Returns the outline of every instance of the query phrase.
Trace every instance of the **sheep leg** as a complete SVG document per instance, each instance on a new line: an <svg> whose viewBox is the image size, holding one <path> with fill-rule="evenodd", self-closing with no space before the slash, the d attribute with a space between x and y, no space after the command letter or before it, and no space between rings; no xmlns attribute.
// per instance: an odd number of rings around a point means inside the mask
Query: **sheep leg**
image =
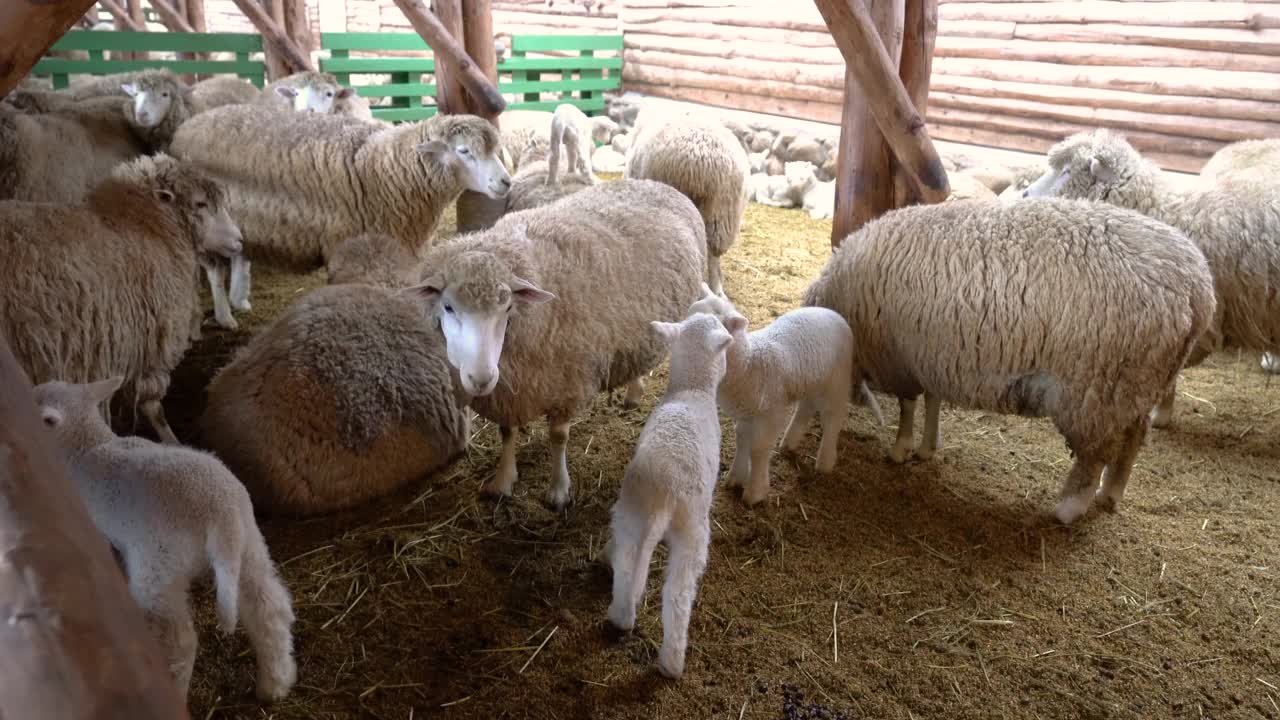
<svg viewBox="0 0 1280 720"><path fill-rule="evenodd" d="M547 494L546 499L547 504L557 511L562 510L569 501L571 483L567 465L567 446L570 424L568 419L564 418L548 416L552 461L552 485Z"/></svg>
<svg viewBox="0 0 1280 720"><path fill-rule="evenodd" d="M787 406L769 413L756 419L751 448L751 470L749 483L744 491L743 500L749 505L754 505L765 499L768 495L771 469L770 464L771 455L791 413L791 407Z"/></svg>
<svg viewBox="0 0 1280 720"><path fill-rule="evenodd" d="M917 457L923 460L930 460L942 446L942 441L940 427L940 397L925 392L925 423L921 443L916 452Z"/></svg>
<svg viewBox="0 0 1280 720"><path fill-rule="evenodd" d="M627 384L623 401L623 409L633 409L639 407L643 396L644 386L642 377L638 377Z"/></svg>
<svg viewBox="0 0 1280 720"><path fill-rule="evenodd" d="M1095 501L1104 511L1115 512L1123 496L1137 455L1145 440L1150 424L1150 417L1143 416L1125 430L1121 448L1116 458L1109 463L1103 471L1101 485Z"/></svg>
<svg viewBox="0 0 1280 720"><path fill-rule="evenodd" d="M849 394L848 388L844 387L841 391L834 393L829 397L825 398L820 417L822 435L814 468L820 473L828 473L834 470L837 459L840 432L848 413L848 403L846 399Z"/></svg>
<svg viewBox="0 0 1280 720"><path fill-rule="evenodd" d="M913 446L915 408L917 400L915 396L910 398L899 398L900 412L899 424L895 444L889 453L889 458L895 463L904 463L911 454Z"/></svg>
<svg viewBox="0 0 1280 720"><path fill-rule="evenodd" d="M662 535L662 528L657 526L657 518L644 516L640 511L622 504L621 499L614 509L613 536L610 541L610 559L613 575L613 593L607 616L610 623L620 630L629 631L634 627L636 608L643 597L652 555Z"/></svg>
<svg viewBox="0 0 1280 720"><path fill-rule="evenodd" d="M1263 354L1260 362L1262 370L1266 373L1271 374L1280 374L1280 355L1268 352Z"/></svg>
<svg viewBox="0 0 1280 720"><path fill-rule="evenodd" d="M161 442L165 444L176 445L180 444L167 421L163 407L162 400L166 393L169 383L169 377L168 373L157 371L144 376L138 381L137 388L140 409L151 425Z"/></svg>
<svg viewBox="0 0 1280 720"><path fill-rule="evenodd" d="M144 615L144 620L150 632L163 651L171 674L179 692L185 699L188 694L198 643L193 620L189 609L185 589L165 583L161 573L141 572L130 579L130 589Z"/></svg>
<svg viewBox="0 0 1280 720"><path fill-rule="evenodd" d="M750 452L753 442L753 425L750 419L738 419L735 424L736 437L734 457L728 475L728 487L745 487L750 473L751 465Z"/></svg>
<svg viewBox="0 0 1280 720"><path fill-rule="evenodd" d="M697 586L706 566L710 536L708 519L704 518L691 518L677 530L669 533L668 544L670 552L666 577L664 584L662 610L663 642L659 651L658 668L661 674L669 678L679 678L683 672L687 648L688 630L692 606L697 593Z"/></svg>
<svg viewBox="0 0 1280 720"><path fill-rule="evenodd" d="M216 323L224 329L233 330L238 329L238 323L233 317L226 286L223 268L216 260L204 267L214 306L214 315Z"/></svg>
<svg viewBox="0 0 1280 720"><path fill-rule="evenodd" d="M1067 525L1072 523L1086 512L1092 503L1104 463L1092 456L1078 454L1061 491L1060 501L1055 508L1054 514L1060 523Z"/></svg>
<svg viewBox="0 0 1280 720"><path fill-rule="evenodd" d="M230 263L230 301L233 308L242 311L251 311L251 305L249 300L251 280L250 271L250 261L241 253L232 257Z"/></svg>
<svg viewBox="0 0 1280 720"><path fill-rule="evenodd" d="M256 696L264 702L276 701L286 696L297 680L297 666L292 654L291 626L295 619L289 594L271 562L261 534L255 531L244 553L243 571L239 588L242 619L257 661Z"/></svg>
<svg viewBox="0 0 1280 720"><path fill-rule="evenodd" d="M1171 422L1173 414L1176 395L1176 382L1161 399L1159 403L1151 414L1151 427L1162 428L1167 427Z"/></svg>
<svg viewBox="0 0 1280 720"><path fill-rule="evenodd" d="M723 282L719 256L709 253L707 258L708 266L708 284L713 293L721 293L723 289Z"/></svg>
<svg viewBox="0 0 1280 720"><path fill-rule="evenodd" d="M807 398L799 402L784 436L782 443L782 449L786 452L795 452L804 440L810 422L816 411L814 404Z"/></svg>
<svg viewBox="0 0 1280 720"><path fill-rule="evenodd" d="M501 425L499 429L502 441L502 450L497 471L494 479L483 486L482 491L485 495L510 497L517 476L516 457L516 437L518 428Z"/></svg>

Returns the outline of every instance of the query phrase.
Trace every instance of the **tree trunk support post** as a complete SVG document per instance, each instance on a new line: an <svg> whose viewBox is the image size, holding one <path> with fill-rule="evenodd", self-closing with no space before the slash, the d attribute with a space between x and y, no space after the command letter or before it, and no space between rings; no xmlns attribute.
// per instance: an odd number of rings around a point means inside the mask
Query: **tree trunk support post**
<svg viewBox="0 0 1280 720"><path fill-rule="evenodd" d="M932 72L932 62L938 26L938 0L906 0L903 39L899 76L917 112L922 118L926 117ZM907 174L895 162L895 208L921 203L921 197Z"/></svg>
<svg viewBox="0 0 1280 720"><path fill-rule="evenodd" d="M453 70L458 80L477 103L477 109L485 113L497 114L505 109L506 103L495 84L485 77L459 41L454 39L444 22L447 11L442 11L439 18L429 12L421 0L394 0L414 29L432 49L436 60L437 84L441 81L439 73L443 59L445 66ZM448 5L457 10L456 17L461 17L459 0L437 0L437 8ZM463 34L459 28L459 38Z"/></svg>
<svg viewBox="0 0 1280 720"><path fill-rule="evenodd" d="M91 0L53 0L42 2L27 0L0 0L0 98L16 87L54 42L87 13L94 4Z"/></svg>
<svg viewBox="0 0 1280 720"><path fill-rule="evenodd" d="M494 44L491 0L461 0L461 10L463 37L467 54L472 58L478 69L491 84L498 85L497 62ZM456 204L459 227L470 227L477 214L486 217L499 217L506 204L506 198L494 198L465 189ZM469 92L464 92L466 112L480 116L498 127L500 114L486 109L480 101Z"/></svg>
<svg viewBox="0 0 1280 720"><path fill-rule="evenodd" d="M232 0L235 4L246 16L270 46L280 57L286 66L287 73L313 70L308 57L299 50L288 36L284 28L273 20L256 0ZM272 53L268 52L268 58Z"/></svg>

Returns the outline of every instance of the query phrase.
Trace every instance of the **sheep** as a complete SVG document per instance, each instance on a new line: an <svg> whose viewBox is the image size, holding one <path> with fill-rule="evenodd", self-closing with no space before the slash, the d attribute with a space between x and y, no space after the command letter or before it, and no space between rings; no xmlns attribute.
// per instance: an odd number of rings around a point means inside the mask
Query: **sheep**
<svg viewBox="0 0 1280 720"><path fill-rule="evenodd" d="M1009 184L997 195L1002 201L1012 201L1023 197L1026 189L1044 174L1045 168L1043 164L1025 166L1015 171L1009 180Z"/></svg>
<svg viewBox="0 0 1280 720"><path fill-rule="evenodd" d="M269 84L259 95L255 102L258 107L279 111L293 111L305 113L331 114L335 102L348 98L355 93L354 89L341 86L330 72L303 71L279 79Z"/></svg>
<svg viewBox="0 0 1280 720"><path fill-rule="evenodd" d="M331 114L356 118L366 122L375 123L382 126L391 126L385 121L379 120L374 117L369 101L353 94L334 101Z"/></svg>
<svg viewBox="0 0 1280 720"><path fill-rule="evenodd" d="M124 72L91 77L74 82L70 87L54 91L76 101L106 96L120 96L124 94L122 89L125 84L137 82L145 77L166 77L178 83L182 83L177 75L166 68L153 68L144 70Z"/></svg>
<svg viewBox="0 0 1280 720"><path fill-rule="evenodd" d="M562 103L555 109L552 119L547 160L549 167L547 177L547 184L555 184L559 174L559 165L562 145L567 155L569 176L575 172L591 185L598 182L590 167L591 151L594 147L592 140L593 129L590 119L575 105L568 103Z"/></svg>
<svg viewBox="0 0 1280 720"><path fill-rule="evenodd" d="M611 624L625 632L634 628L637 604L643 599L651 557L657 544L664 540L670 550L662 601L663 642L659 651L658 670L673 679L683 675L691 610L699 581L706 566L710 539L710 514L718 472L721 431L716 405L716 389L725 375L725 350L735 341L717 319L707 314L696 314L678 323L652 322L652 330L671 350L668 390L643 426L633 457L626 468L618 498L611 510L611 535L606 551L613 571L613 591L607 617Z"/></svg>
<svg viewBox="0 0 1280 720"><path fill-rule="evenodd" d="M1046 198L1005 204L998 200L971 200L910 207L888 213L846 238L805 293L803 305L827 307L840 312L854 331L854 376L903 400L901 428L921 391L930 399L988 411L1052 417L1075 458L1054 513L1059 522L1070 524L1091 506L1101 470L1100 507L1116 509L1150 423L1149 411L1175 382L1183 364L1212 321L1215 305L1212 279L1204 255L1179 231L1135 212L1098 203Z"/></svg>
<svg viewBox="0 0 1280 720"><path fill-rule="evenodd" d="M182 83L170 74L144 74L133 81L122 84L122 90L132 101L124 105L125 115L135 133L145 144L149 153L167 152L177 129L196 112L192 88Z"/></svg>
<svg viewBox="0 0 1280 720"><path fill-rule="evenodd" d="M550 427L552 484L546 501L558 510L568 502L570 482L565 453L570 422L588 406L597 393L630 384L662 360L662 347L648 332L649 320L676 321L696 298L705 261L705 234L695 207L675 189L652 181L620 181L594 185L551 205L505 216L491 228L431 248L424 258L425 279L413 289L440 325L451 366L457 369L463 391L472 397L471 409L499 425L504 447L495 478L483 488L486 494L510 496L516 476L514 429L545 414Z"/></svg>
<svg viewBox="0 0 1280 720"><path fill-rule="evenodd" d="M1123 137L1104 130L1073 135L1049 150L1047 171L1023 192L1026 197L1057 196L1102 201L1135 210L1179 229L1200 247L1213 272L1217 296L1217 318L1188 362L1191 367L1201 362L1216 348L1227 346L1257 351L1280 352L1280 257L1280 180L1262 173L1251 178L1238 176L1222 186L1197 185L1187 189L1176 189L1156 166L1143 159ZM1155 410L1154 425L1160 427L1170 424L1177 390L1172 385Z"/></svg>
<svg viewBox="0 0 1280 720"><path fill-rule="evenodd" d="M953 201L975 199L991 199L998 196L989 187L967 173L957 172L948 174L950 187L950 192L946 201Z"/></svg>
<svg viewBox="0 0 1280 720"><path fill-rule="evenodd" d="M231 210L246 235L247 257L231 266L230 295L233 304L248 304L250 260L259 256L297 270L309 270L324 263L339 241L367 232L390 235L415 254L431 241L446 207L468 188L495 198L504 197L510 186L510 177L496 156L498 135L490 123L471 115L437 115L425 121L386 128L349 118L307 113L280 113L251 106L224 106L197 115L181 127L172 146L172 153L201 167L228 186Z"/></svg>
<svg viewBox="0 0 1280 720"><path fill-rule="evenodd" d="M711 287L718 292L723 286L720 258L736 241L746 204L746 185L749 163L746 153L735 136L719 122L690 115L681 116L645 110L637 119L636 136L628 153L624 177L631 179L652 179L671 185L692 200L704 219L707 242L707 276Z"/></svg>
<svg viewBox="0 0 1280 720"><path fill-rule="evenodd" d="M517 110L504 112L501 116L501 144L504 163L511 173L518 172L523 163L547 158L550 146L550 130L553 113L545 111Z"/></svg>
<svg viewBox="0 0 1280 720"><path fill-rule="evenodd" d="M420 279L422 269L421 260L403 245L387 235L364 234L347 240L339 244L327 262L328 284L332 285L352 283L361 283L390 288L406 287L414 284Z"/></svg>
<svg viewBox="0 0 1280 720"><path fill-rule="evenodd" d="M829 219L833 217L834 211L835 189L835 180L815 182L805 193L802 200L802 207L812 219Z"/></svg>
<svg viewBox="0 0 1280 720"><path fill-rule="evenodd" d="M171 374L189 345L197 301L197 253L206 252L227 255L241 251L241 234L227 212L224 189L193 168L163 154L143 157L121 166L89 195L83 207L20 202L0 203L0 257L5 257L8 278L0 287L0 333L9 338L19 362L35 384L58 379L76 382L119 374L129 378L141 411L163 442L177 444L161 406Z"/></svg>
<svg viewBox="0 0 1280 720"><path fill-rule="evenodd" d="M466 399L456 388L440 335L413 296L371 284L387 280L398 284L403 281L390 266L361 277L346 275L355 282L316 289L288 308L257 335L210 381L207 408L198 423L202 444L217 453L243 480L258 508L294 517L334 512L380 497L441 467L464 451L471 431Z"/></svg>
<svg viewBox="0 0 1280 720"><path fill-rule="evenodd" d="M728 479L729 487L743 487L743 501L752 506L767 498L770 481L770 456L784 430L783 451L796 451L815 412L820 418L822 435L815 466L819 473L829 473L835 466L839 433L845 419L852 386L853 334L844 318L829 308L799 307L780 316L767 327L747 334L748 321L723 294L714 293L704 282L702 297L688 308L689 314L709 313L721 321L734 339L727 352L727 371L716 396L720 407L735 422L736 448ZM879 421L880 411L877 401L863 382L859 389Z"/></svg>
<svg viewBox="0 0 1280 720"><path fill-rule="evenodd" d="M807 161L790 161L784 164L784 175L773 176L762 173L749 176L751 180L748 199L758 203L781 208L792 208L802 205L804 196L817 182L816 169L812 163Z"/></svg>
<svg viewBox="0 0 1280 720"><path fill-rule="evenodd" d="M238 77L226 76L217 76L200 81L191 86L191 97L195 106L202 111L225 105L256 103L262 92L251 83Z"/></svg>
<svg viewBox="0 0 1280 720"><path fill-rule="evenodd" d="M33 397L95 525L119 554L132 596L144 612L147 624L166 654L170 670L183 697L188 692L198 641L189 606L189 588L196 578L213 571L219 630L232 634L242 618L258 663L256 694L262 702L284 699L296 681L297 671L292 652L291 627L295 619L288 590L280 580L256 521L249 495L233 474L214 455L186 447L160 445L140 438L116 436L99 412L124 381L118 376L85 385L55 381L35 386Z"/></svg>

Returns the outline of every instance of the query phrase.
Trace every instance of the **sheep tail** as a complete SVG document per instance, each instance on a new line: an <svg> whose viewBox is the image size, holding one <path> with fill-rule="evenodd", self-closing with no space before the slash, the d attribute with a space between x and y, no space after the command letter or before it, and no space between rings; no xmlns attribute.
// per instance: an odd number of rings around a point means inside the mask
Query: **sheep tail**
<svg viewBox="0 0 1280 720"><path fill-rule="evenodd" d="M865 380L860 380L858 384L859 394L863 403L870 409L876 422L878 428L883 429L884 425L883 414L877 399L871 391Z"/></svg>
<svg viewBox="0 0 1280 720"><path fill-rule="evenodd" d="M261 534L254 525L244 550L244 568L241 574L239 589L245 627L255 654L258 667L256 693L261 700L277 700L284 697L296 682L297 671L293 653L292 625L295 619L289 592L282 582L270 557Z"/></svg>
<svg viewBox="0 0 1280 720"><path fill-rule="evenodd" d="M215 575L216 609L219 629L225 633L233 633L238 623L239 611L239 591L242 568L242 552L235 537L226 532L226 528L216 527L209 533L206 550Z"/></svg>

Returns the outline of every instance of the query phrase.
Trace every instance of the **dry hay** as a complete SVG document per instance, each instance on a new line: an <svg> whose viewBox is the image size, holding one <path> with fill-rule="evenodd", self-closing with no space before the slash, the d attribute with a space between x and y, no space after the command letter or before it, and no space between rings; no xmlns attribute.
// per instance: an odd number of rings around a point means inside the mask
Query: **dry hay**
<svg viewBox="0 0 1280 720"><path fill-rule="evenodd" d="M287 701L262 709L251 698L254 663L243 633L226 638L215 631L208 591L197 592L201 641L190 699L195 718L796 718L845 716L875 718L1119 718L1280 717L1280 600L1276 580L1280 485L1280 394L1257 369L1257 356L1232 353L1186 372L1175 428L1152 433L1120 514L1092 514L1071 530L1033 519L1050 508L1070 457L1049 422L946 409L941 460L896 467L883 459L894 429L876 430L865 408L852 410L842 437L840 465L830 478L812 472L813 435L801 461L777 459L772 495L762 506L747 510L728 489L717 496L710 561L692 623L686 679L673 685L651 671L661 637L659 586L666 556L659 550L636 633L619 637L604 622L610 587L609 571L595 560L606 538L609 506L647 412L666 386L663 368L648 382L643 409L628 412L604 395L573 428L569 450L575 502L560 516L539 501L548 481L545 425L535 426L519 452L521 475L514 498L496 503L477 496L497 460L497 429L480 422L467 458L396 496L358 511L302 522L264 521L264 531L296 602L300 685ZM757 327L793 306L828 254L829 221L811 221L804 213L751 204L739 244L725 258L727 290ZM253 329L324 278L273 273L256 269L254 310L234 334L211 329L178 374L167 407L181 436L200 409L208 376ZM731 461L734 436L726 423L722 463ZM892 425L897 404L881 397Z"/></svg>

